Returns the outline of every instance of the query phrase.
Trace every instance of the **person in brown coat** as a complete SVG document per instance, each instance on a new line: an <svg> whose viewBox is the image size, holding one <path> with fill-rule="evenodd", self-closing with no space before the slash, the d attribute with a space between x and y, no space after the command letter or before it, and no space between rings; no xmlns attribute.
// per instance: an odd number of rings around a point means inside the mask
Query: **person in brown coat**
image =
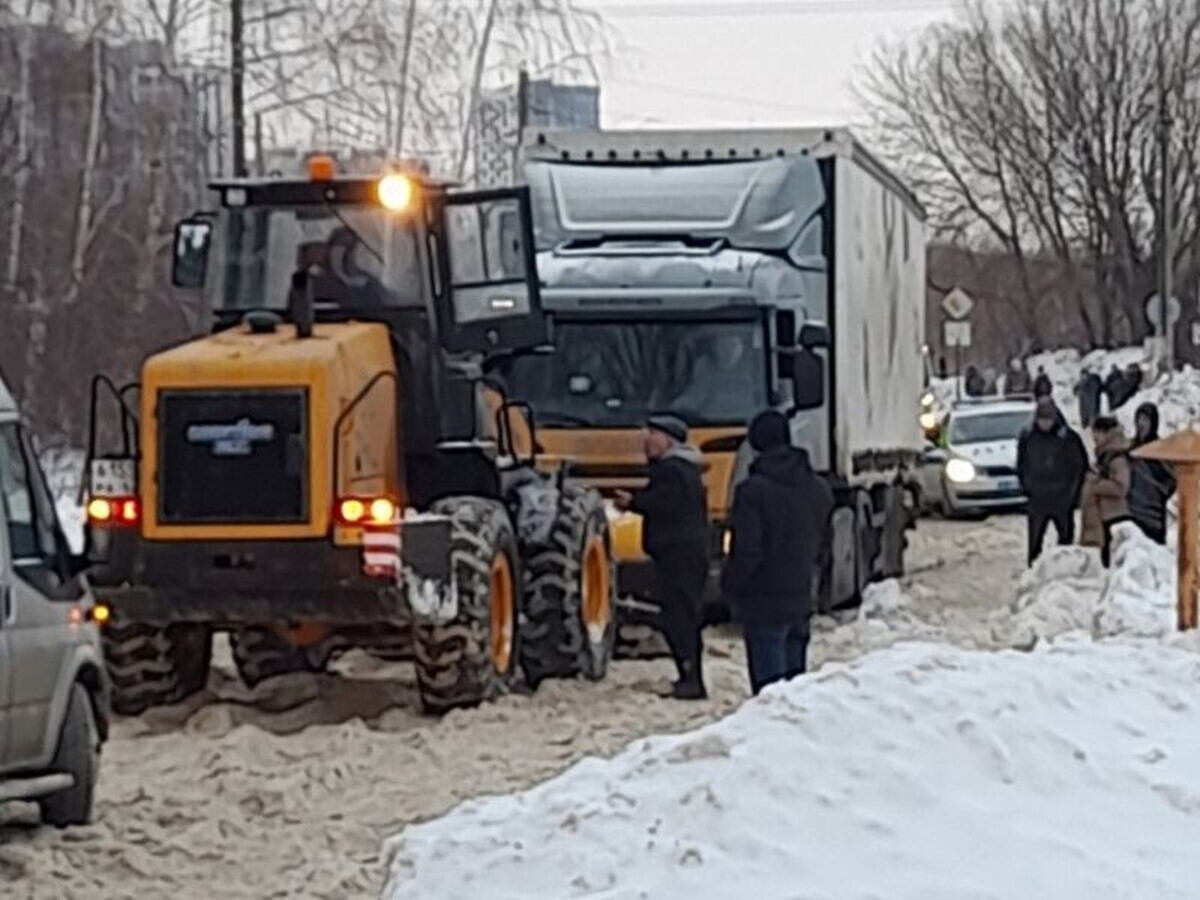
<svg viewBox="0 0 1200 900"><path fill-rule="evenodd" d="M1082 525L1080 543L1084 546L1100 547L1103 564L1107 567L1110 561L1111 528L1115 523L1129 518L1128 496L1131 480L1128 442L1116 420L1110 417L1099 417L1092 426L1095 450L1095 464L1086 475L1082 491L1081 508Z"/></svg>

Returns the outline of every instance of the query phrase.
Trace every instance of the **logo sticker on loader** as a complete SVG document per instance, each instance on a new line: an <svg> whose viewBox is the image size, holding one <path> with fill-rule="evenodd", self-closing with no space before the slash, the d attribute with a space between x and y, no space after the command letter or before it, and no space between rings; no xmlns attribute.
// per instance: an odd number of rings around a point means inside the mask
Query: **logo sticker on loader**
<svg viewBox="0 0 1200 900"><path fill-rule="evenodd" d="M226 425L217 424L189 425L186 431L186 440L192 444L208 444L213 457L241 457L250 456L256 443L268 443L274 440L276 431L273 423L254 423L248 418L244 417L235 423Z"/></svg>

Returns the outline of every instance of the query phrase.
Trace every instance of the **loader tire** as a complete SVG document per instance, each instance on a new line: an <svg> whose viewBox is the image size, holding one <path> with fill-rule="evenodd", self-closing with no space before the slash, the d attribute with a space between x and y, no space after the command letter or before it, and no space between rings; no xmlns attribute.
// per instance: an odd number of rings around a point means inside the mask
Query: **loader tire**
<svg viewBox="0 0 1200 900"><path fill-rule="evenodd" d="M119 616L101 630L106 665L112 686L112 707L120 715L135 716L153 707L176 703L203 689L207 682L212 655L212 637L210 629L203 625L183 624L162 627L121 621Z"/></svg>
<svg viewBox="0 0 1200 900"><path fill-rule="evenodd" d="M502 694L512 683L519 663L520 572L516 541L509 516L503 504L475 497L448 498L433 505L432 512L451 519L450 556L452 580L457 596L457 610L453 620L444 624L417 623L413 630L415 668L422 707L427 713L440 714L456 708L473 706Z"/></svg>
<svg viewBox="0 0 1200 900"><path fill-rule="evenodd" d="M595 491L567 485L562 491L558 514L547 543L530 549L525 561L525 616L522 626L521 661L526 680L535 688L545 678L581 676L598 681L606 675L616 639L616 574L608 537L608 525L602 499Z"/></svg>
<svg viewBox="0 0 1200 900"><path fill-rule="evenodd" d="M240 678L247 687L253 688L265 680L278 676L300 672L316 673L324 670L328 658L310 648L291 645L270 627L250 627L230 634L230 642L233 658Z"/></svg>

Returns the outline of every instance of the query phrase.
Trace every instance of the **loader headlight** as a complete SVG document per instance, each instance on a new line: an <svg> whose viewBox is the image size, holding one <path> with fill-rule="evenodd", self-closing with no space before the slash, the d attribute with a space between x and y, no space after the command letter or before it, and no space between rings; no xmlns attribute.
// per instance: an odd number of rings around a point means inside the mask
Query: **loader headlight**
<svg viewBox="0 0 1200 900"><path fill-rule="evenodd" d="M977 474L975 466L968 460L956 458L947 462L945 471L947 479L953 483L960 484L968 483L974 480Z"/></svg>
<svg viewBox="0 0 1200 900"><path fill-rule="evenodd" d="M390 174L383 177L378 183L377 192L378 198L381 204L385 209L395 212L402 211L409 207L414 193L413 185L410 179L402 175L396 174Z"/></svg>

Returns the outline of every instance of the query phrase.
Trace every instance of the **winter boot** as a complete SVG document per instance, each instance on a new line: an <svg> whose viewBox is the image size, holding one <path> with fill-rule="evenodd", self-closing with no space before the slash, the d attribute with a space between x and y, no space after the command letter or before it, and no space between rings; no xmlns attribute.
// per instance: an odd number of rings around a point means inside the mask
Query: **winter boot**
<svg viewBox="0 0 1200 900"><path fill-rule="evenodd" d="M703 681L702 664L699 659L688 659L680 662L681 678L674 686L672 693L672 698L680 700L706 700L708 695Z"/></svg>

